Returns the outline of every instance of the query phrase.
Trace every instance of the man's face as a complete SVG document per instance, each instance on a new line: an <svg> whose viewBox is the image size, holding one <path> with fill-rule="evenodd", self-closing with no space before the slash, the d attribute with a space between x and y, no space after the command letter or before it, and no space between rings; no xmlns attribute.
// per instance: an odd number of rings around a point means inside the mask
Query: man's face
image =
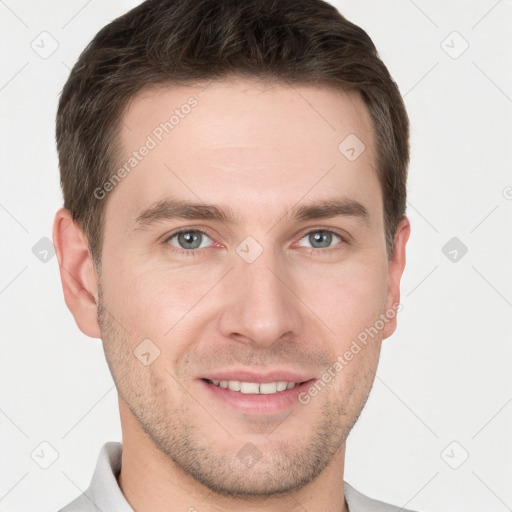
<svg viewBox="0 0 512 512"><path fill-rule="evenodd" d="M210 489L224 494L267 495L297 488L313 480L343 451L344 441L367 399L374 377L382 339L390 335L395 322L378 323L395 302L389 291L381 191L375 169L375 143L369 114L360 97L315 87L263 86L247 81L214 82L207 87L173 87L141 92L131 103L123 119L119 168L138 150L137 162L108 196L102 257L99 318L107 360L119 391L123 424L145 432L168 459ZM212 205L234 217L221 219L205 215L170 215L177 210L169 204L155 213L146 211L164 200ZM296 217L299 208L337 201L346 203L328 216L309 211L309 216ZM377 323L378 332L354 349L353 340ZM167 134L162 126L177 108L179 120ZM356 158L362 146L354 145L356 135L366 149ZM285 382L303 383L282 391ZM191 96L197 102L190 108L183 107ZM330 370L331 380L322 376ZM343 356L352 349L353 357Z"/></svg>

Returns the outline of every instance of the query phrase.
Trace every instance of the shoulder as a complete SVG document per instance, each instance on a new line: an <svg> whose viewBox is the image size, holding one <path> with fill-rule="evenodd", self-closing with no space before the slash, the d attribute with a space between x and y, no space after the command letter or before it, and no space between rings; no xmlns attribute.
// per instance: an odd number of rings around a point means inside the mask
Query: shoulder
<svg viewBox="0 0 512 512"><path fill-rule="evenodd" d="M355 489L350 485L344 481L344 492L346 501L350 512L414 512L407 509L382 502L371 498L363 494Z"/></svg>
<svg viewBox="0 0 512 512"><path fill-rule="evenodd" d="M90 498L87 497L86 493L83 493L71 502L57 512L99 512L99 509Z"/></svg>
<svg viewBox="0 0 512 512"><path fill-rule="evenodd" d="M89 486L84 492L71 502L57 512L133 512L121 491L118 484L117 479L121 467L122 451L122 445L118 442L107 442L102 447L99 454L94 472Z"/></svg>

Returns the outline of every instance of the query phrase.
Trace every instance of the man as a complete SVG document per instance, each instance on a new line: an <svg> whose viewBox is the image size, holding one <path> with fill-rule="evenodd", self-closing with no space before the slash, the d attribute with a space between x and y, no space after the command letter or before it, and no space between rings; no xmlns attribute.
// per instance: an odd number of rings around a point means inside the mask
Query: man
<svg viewBox="0 0 512 512"><path fill-rule="evenodd" d="M66 303L83 333L101 339L119 397L123 443L107 443L101 451L90 488L62 511L252 511L390 511L399 509L368 498L343 481L345 442L368 397L376 372L382 340L394 333L410 225L405 214L408 149L408 120L400 94L367 34L321 0L266 1L148 0L102 29L80 57L62 91L57 118L57 140L65 207L57 212L53 230Z"/></svg>

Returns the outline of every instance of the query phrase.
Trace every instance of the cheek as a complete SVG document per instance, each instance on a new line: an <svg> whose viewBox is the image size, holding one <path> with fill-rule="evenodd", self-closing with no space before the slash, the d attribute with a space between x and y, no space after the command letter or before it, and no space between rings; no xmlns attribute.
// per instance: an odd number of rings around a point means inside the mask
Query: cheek
<svg viewBox="0 0 512 512"><path fill-rule="evenodd" d="M311 304L313 310L335 333L337 339L342 345L354 339L361 331L373 325L383 311L387 290L387 276L386 267L373 260L373 265L354 261L350 264L324 269L309 267L307 274L300 279L302 296L307 305Z"/></svg>
<svg viewBox="0 0 512 512"><path fill-rule="evenodd" d="M120 263L112 273L105 272L104 285L109 294L108 299L112 313L129 333L133 343L149 338L162 348L172 343L173 349L179 350L177 338L181 338L178 334L189 325L191 321L198 322L197 312L208 306L208 293L217 277L211 273L200 272L200 266L185 268L171 268L167 265L154 264L150 265L124 264Z"/></svg>

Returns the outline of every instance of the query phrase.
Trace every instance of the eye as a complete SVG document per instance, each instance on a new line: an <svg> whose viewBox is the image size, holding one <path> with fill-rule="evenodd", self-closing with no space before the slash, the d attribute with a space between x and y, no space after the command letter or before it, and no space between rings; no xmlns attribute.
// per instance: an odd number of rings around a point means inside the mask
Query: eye
<svg viewBox="0 0 512 512"><path fill-rule="evenodd" d="M188 252L192 250L204 248L208 246L208 239L211 243L211 238L205 233L201 230L184 230L173 234L166 239L164 242L186 252Z"/></svg>
<svg viewBox="0 0 512 512"><path fill-rule="evenodd" d="M301 239L301 241L305 240L311 244L311 245L305 247L311 247L314 249L330 249L333 241L345 242L345 239L332 231L323 229L315 229L305 234ZM300 243L299 241L299 246L305 246Z"/></svg>

